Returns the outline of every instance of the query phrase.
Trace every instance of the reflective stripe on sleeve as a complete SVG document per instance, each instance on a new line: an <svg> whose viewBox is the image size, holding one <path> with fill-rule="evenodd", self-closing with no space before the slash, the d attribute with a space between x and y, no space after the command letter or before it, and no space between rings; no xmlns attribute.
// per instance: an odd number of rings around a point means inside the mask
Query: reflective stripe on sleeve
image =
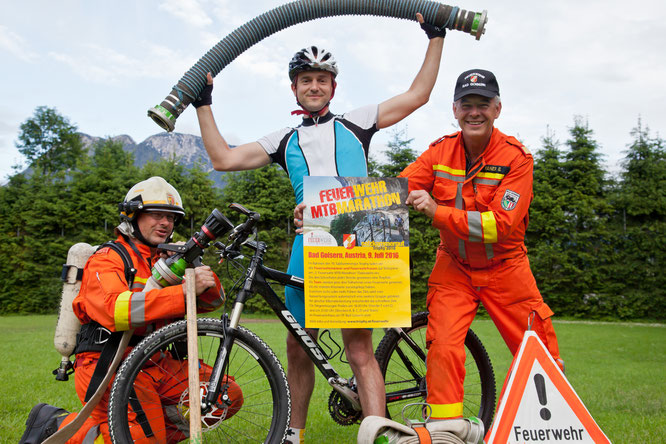
<svg viewBox="0 0 666 444"><path fill-rule="evenodd" d="M497 243L498 239L496 221L494 215L492 211L489 211L481 213L481 217L483 229L483 243Z"/></svg>
<svg viewBox="0 0 666 444"><path fill-rule="evenodd" d="M480 212L476 211L467 211L468 221L468 229L469 233L468 238L470 242L483 242L483 237L482 216Z"/></svg>
<svg viewBox="0 0 666 444"><path fill-rule="evenodd" d="M116 331L122 331L129 330L129 313L130 299L132 295L132 291L126 291L119 294L116 300L114 311L114 320Z"/></svg>
<svg viewBox="0 0 666 444"><path fill-rule="evenodd" d="M497 230L495 218L493 212L489 211L485 212L467 211L468 219L469 241L478 243L482 242L488 244L497 242Z"/></svg>
<svg viewBox="0 0 666 444"><path fill-rule="evenodd" d="M142 327L145 323L145 294L142 292L133 292L131 299L131 324L132 328Z"/></svg>

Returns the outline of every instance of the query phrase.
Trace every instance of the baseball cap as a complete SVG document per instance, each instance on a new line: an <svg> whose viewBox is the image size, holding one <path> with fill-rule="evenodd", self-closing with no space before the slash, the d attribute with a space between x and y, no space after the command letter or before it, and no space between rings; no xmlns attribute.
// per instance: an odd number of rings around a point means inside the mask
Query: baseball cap
<svg viewBox="0 0 666 444"><path fill-rule="evenodd" d="M464 72L458 77L455 88L454 95L454 101L456 101L467 95L474 94L480 95L485 97L492 98L499 95L499 86L496 78L492 72L480 69L472 69Z"/></svg>

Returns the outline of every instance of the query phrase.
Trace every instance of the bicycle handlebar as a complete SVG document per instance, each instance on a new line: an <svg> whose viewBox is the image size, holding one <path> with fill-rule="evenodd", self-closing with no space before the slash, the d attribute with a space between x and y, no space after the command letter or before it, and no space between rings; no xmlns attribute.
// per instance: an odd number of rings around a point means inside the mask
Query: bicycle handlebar
<svg viewBox="0 0 666 444"><path fill-rule="evenodd" d="M250 210L237 203L232 203L228 207L248 217L246 220L233 228L229 237L230 244L226 245L218 242L216 245L219 249L218 253L224 258L236 258L240 253L240 246L247 242L249 237L256 232L256 225L260 219L260 214ZM253 244L249 246L256 250L256 242L249 241Z"/></svg>

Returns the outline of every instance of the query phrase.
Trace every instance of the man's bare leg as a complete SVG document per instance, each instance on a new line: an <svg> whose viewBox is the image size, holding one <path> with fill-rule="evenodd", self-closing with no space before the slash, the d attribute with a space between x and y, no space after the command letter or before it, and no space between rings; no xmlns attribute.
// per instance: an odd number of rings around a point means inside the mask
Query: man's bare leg
<svg viewBox="0 0 666 444"><path fill-rule="evenodd" d="M342 336L345 347L347 358L356 378L360 400L362 407L364 416L374 415L384 417L386 407L385 400L385 389L384 380L374 355L372 340L372 331L367 329L342 329Z"/></svg>
<svg viewBox="0 0 666 444"><path fill-rule="evenodd" d="M287 335L287 378L289 385L291 396L291 414L290 427L301 429L305 429L310 399L314 388L314 365L296 339L290 334ZM307 333L316 340L318 335L317 329L306 329Z"/></svg>

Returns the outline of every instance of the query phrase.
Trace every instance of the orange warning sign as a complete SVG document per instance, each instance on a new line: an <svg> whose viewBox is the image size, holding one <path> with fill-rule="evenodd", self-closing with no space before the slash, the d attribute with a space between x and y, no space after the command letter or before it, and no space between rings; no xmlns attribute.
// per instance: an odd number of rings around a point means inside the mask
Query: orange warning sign
<svg viewBox="0 0 666 444"><path fill-rule="evenodd" d="M569 442L584 443L610 443L576 393L535 332L527 331L512 364L512 369L503 389L503 394L496 417L484 441L488 444L516 444Z"/></svg>

